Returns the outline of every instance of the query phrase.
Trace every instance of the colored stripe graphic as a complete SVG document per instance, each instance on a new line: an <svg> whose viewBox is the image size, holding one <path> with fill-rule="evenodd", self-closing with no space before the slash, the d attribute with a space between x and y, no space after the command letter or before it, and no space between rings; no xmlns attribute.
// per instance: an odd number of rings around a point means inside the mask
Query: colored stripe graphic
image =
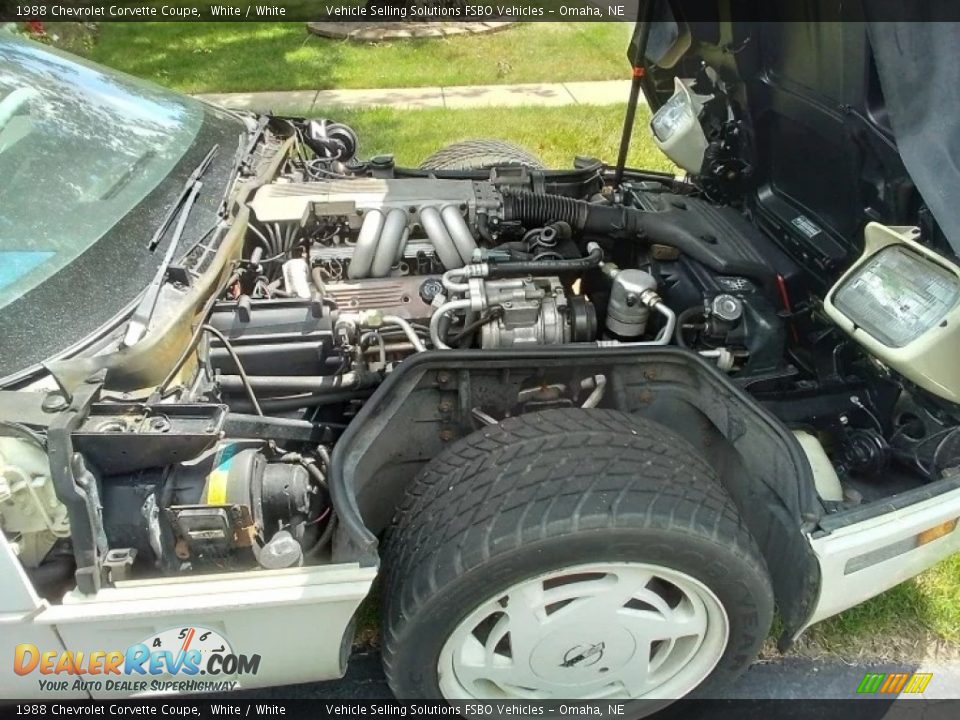
<svg viewBox="0 0 960 720"><path fill-rule="evenodd" d="M933 674L931 673L917 673L912 676L910 681L902 692L914 694L923 693L932 678Z"/></svg>
<svg viewBox="0 0 960 720"><path fill-rule="evenodd" d="M859 694L920 694L924 692L932 679L933 673L866 673L855 691Z"/></svg>
<svg viewBox="0 0 960 720"><path fill-rule="evenodd" d="M885 674L869 673L864 676L864 677L857 689L857 694L872 694L878 691L885 677Z"/></svg>
<svg viewBox="0 0 960 720"><path fill-rule="evenodd" d="M904 673L892 673L887 676L886 680L881 687L880 692L891 694L900 692L908 679L908 674Z"/></svg>

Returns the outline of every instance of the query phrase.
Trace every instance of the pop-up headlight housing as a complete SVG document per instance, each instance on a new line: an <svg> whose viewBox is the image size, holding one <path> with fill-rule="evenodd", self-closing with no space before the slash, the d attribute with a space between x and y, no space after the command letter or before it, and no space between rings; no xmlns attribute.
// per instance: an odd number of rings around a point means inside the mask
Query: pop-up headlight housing
<svg viewBox="0 0 960 720"><path fill-rule="evenodd" d="M960 402L960 364L956 359L960 344L960 268L917 242L916 228L899 228L870 223L865 230L865 252L828 293L824 303L825 312L842 328L881 361L918 385L949 401Z"/></svg>
<svg viewBox="0 0 960 720"><path fill-rule="evenodd" d="M675 78L675 91L669 100L660 107L651 120L651 129L655 141L660 148L674 163L688 172L696 174L700 172L707 147L707 140L699 120L703 105L712 96L701 96L694 93L679 78Z"/></svg>

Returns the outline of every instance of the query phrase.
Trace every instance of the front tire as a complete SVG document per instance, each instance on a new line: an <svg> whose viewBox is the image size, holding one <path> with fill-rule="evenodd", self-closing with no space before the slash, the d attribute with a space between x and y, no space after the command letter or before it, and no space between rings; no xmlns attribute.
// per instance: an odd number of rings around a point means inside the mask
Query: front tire
<svg viewBox="0 0 960 720"><path fill-rule="evenodd" d="M662 426L625 413L597 409L547 411L509 419L460 440L434 459L411 485L388 535L384 552L384 664L390 687L401 698L622 698L673 699L726 684L750 664L764 639L772 619L773 597L763 559L727 494L694 448Z"/></svg>

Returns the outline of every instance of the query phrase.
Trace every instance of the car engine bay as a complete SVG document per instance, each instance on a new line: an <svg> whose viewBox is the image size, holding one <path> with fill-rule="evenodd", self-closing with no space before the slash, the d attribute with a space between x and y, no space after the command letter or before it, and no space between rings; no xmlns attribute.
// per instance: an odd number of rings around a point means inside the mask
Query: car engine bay
<svg viewBox="0 0 960 720"><path fill-rule="evenodd" d="M275 177L251 190L240 256L202 313L192 343L198 361L192 366L187 351L145 403L115 395L97 399L73 431L72 475L87 494L72 508L56 492L42 453L48 442L28 429L0 440L2 524L38 589L55 598L77 577L82 593L126 579L183 573L285 568L328 561L337 515L327 483L335 440L384 379L415 354L456 349L496 352L543 348L676 346L698 356L787 425L819 469L817 489L826 514L847 510L944 477L960 464L960 415L954 405L872 355L823 310L826 284L760 228L747 203L719 192L719 183L630 169L616 186L606 165L580 157L571 171L545 171L513 163L472 170L418 170L396 167L390 157L357 160L357 139L350 127L323 120L269 118L254 154L277 160ZM552 407L599 407L611 391L602 373L566 385L535 378L517 396L469 408L476 429L510 416ZM89 573L83 584L70 519L90 508ZM946 270L948 290L959 282Z"/></svg>

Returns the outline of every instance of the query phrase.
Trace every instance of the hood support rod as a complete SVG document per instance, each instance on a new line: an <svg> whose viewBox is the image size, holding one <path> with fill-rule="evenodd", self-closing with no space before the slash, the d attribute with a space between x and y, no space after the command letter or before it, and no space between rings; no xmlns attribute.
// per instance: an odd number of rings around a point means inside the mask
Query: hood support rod
<svg viewBox="0 0 960 720"><path fill-rule="evenodd" d="M617 163L614 176L614 187L619 187L622 181L628 153L631 141L639 95L645 78L646 70L644 59L650 31L651 21L656 4L656 0L648 0L640 4L636 34L637 39L635 56L631 58L632 70L632 80L623 128Z"/></svg>

